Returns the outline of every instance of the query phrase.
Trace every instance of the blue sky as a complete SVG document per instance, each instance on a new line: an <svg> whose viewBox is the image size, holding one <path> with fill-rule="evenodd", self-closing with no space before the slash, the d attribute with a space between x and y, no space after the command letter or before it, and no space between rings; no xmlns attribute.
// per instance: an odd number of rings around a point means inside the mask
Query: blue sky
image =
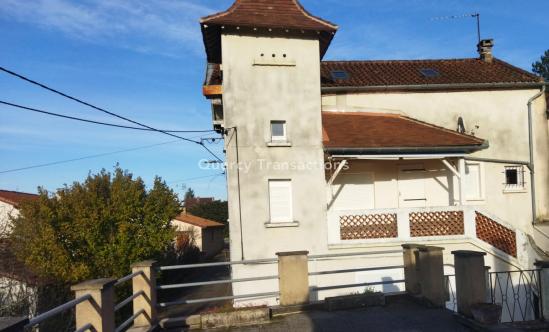
<svg viewBox="0 0 549 332"><path fill-rule="evenodd" d="M201 94L201 85L204 77L205 59L198 21L199 17L228 8L233 0L151 0L143 1L121 0L2 0L0 7L0 65L117 113L158 128L178 130L211 129L211 117L208 103ZM303 0L302 4L311 12L340 25L339 29L325 59L395 59L476 57L476 27L473 18L444 20L434 18L480 12L482 37L495 39L495 56L528 70L533 62L549 47L547 5L545 1L485 0L405 1ZM16 110L0 104L0 171L169 142L175 139L161 134L102 127ZM197 145L183 142L172 142L163 145L23 171L0 174L0 188L35 192L38 185L52 190L104 168L111 169L117 163L150 183L155 175L162 176L178 193L183 193L185 187L191 187L201 196L226 197L225 181L219 170L203 170L198 167L198 160L212 158ZM123 124L123 122L60 97L0 72L0 100L79 117ZM222 143L207 145L222 157ZM214 134L184 134L197 140Z"/></svg>

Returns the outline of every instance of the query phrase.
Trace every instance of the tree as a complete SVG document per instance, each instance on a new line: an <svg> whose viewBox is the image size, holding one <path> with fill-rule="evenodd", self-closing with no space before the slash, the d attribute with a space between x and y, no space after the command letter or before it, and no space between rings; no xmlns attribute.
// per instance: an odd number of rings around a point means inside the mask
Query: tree
<svg viewBox="0 0 549 332"><path fill-rule="evenodd" d="M185 191L184 200L185 201L189 200L187 199L195 198L195 194L193 189L192 188L188 188L186 192Z"/></svg>
<svg viewBox="0 0 549 332"><path fill-rule="evenodd" d="M549 50L546 50L543 56L541 56L539 61L534 62L532 65L532 71L537 74L541 76L547 81L549 81Z"/></svg>
<svg viewBox="0 0 549 332"><path fill-rule="evenodd" d="M75 182L71 185L58 189L54 195L39 187L39 200L22 203L19 217L14 220L13 234L9 235L17 257L35 272L42 276L60 281L72 283L88 279L104 277L121 277L129 272L130 264L141 260L160 258L172 242L175 233L169 223L180 211L180 206L176 195L160 178L156 177L152 188L147 190L142 179L117 167L112 174L104 170L94 175L90 174L83 183Z"/></svg>

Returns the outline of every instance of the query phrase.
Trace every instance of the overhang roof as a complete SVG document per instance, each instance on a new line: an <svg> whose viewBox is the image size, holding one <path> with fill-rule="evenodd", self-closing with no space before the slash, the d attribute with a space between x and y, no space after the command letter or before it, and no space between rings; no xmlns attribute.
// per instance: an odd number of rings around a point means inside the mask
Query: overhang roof
<svg viewBox="0 0 549 332"><path fill-rule="evenodd" d="M343 153L348 152L367 151L371 153L393 152L398 150L418 152L431 150L444 151L456 151L469 152L487 147L483 139L461 133L397 114L354 112L322 112L323 142L325 150Z"/></svg>
<svg viewBox="0 0 549 332"><path fill-rule="evenodd" d="M229 27L238 28L239 34L247 31L240 28L250 28L255 33L296 33L313 32L320 40L320 49L321 57L324 55L333 36L338 27L334 24L313 15L306 11L297 0L236 0L228 10L204 17L200 20L208 61L221 63L221 30Z"/></svg>
<svg viewBox="0 0 549 332"><path fill-rule="evenodd" d="M182 213L175 217L174 219L178 221L190 224L201 228L218 227L224 227L225 225L216 221L196 216L192 214L184 212L182 212Z"/></svg>
<svg viewBox="0 0 549 332"><path fill-rule="evenodd" d="M38 199L39 196L36 194L27 193L14 191L2 190L0 190L0 201L14 206L15 207L19 207L19 206L23 201L27 200L31 200Z"/></svg>
<svg viewBox="0 0 549 332"><path fill-rule="evenodd" d="M540 78L535 75L496 58L490 63L476 58L461 59L411 60L385 60L363 61L322 61L321 66L321 82L323 88L336 87L374 87L395 86L428 85L475 84L508 83L541 83ZM332 71L344 71L347 75L347 79L334 79ZM430 75L423 74L427 70Z"/></svg>

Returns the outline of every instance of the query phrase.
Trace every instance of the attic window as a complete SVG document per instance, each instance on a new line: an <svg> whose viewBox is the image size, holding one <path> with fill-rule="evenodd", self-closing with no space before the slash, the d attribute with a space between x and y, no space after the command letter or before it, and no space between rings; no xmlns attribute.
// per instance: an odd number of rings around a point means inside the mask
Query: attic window
<svg viewBox="0 0 549 332"><path fill-rule="evenodd" d="M335 80L345 80L349 78L349 74L345 71L343 70L332 70L331 73L332 79Z"/></svg>
<svg viewBox="0 0 549 332"><path fill-rule="evenodd" d="M437 70L430 68L423 68L419 70L424 77L432 78L430 77L436 77L440 76L440 74Z"/></svg>

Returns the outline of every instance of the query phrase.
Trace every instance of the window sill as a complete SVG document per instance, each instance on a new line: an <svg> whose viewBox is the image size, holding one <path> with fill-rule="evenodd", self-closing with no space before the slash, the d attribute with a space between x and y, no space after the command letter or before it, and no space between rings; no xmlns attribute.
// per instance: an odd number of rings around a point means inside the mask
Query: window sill
<svg viewBox="0 0 549 332"><path fill-rule="evenodd" d="M527 190L525 189L504 189L503 192L505 194L522 193L527 193Z"/></svg>
<svg viewBox="0 0 549 332"><path fill-rule="evenodd" d="M273 228L292 227L297 227L299 226L299 222L295 221L293 222L266 222L265 225L266 228Z"/></svg>
<svg viewBox="0 0 549 332"><path fill-rule="evenodd" d="M270 147L291 147L292 145L292 143L288 141L270 141L272 142L267 142L267 146Z"/></svg>

